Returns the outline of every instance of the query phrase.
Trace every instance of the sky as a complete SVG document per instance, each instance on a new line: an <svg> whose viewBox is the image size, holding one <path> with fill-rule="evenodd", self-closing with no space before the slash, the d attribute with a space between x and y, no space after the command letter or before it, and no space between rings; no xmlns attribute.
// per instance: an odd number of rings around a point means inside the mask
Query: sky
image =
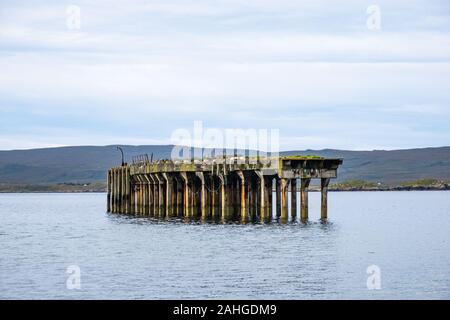
<svg viewBox="0 0 450 320"><path fill-rule="evenodd" d="M281 150L330 148L355 150L394 149L450 145L450 2L434 0L356 1L237 0L91 1L0 1L0 150L76 145L145 144L170 144L173 132L181 128L192 129L197 120L205 127L223 130L230 128L279 130Z"/></svg>

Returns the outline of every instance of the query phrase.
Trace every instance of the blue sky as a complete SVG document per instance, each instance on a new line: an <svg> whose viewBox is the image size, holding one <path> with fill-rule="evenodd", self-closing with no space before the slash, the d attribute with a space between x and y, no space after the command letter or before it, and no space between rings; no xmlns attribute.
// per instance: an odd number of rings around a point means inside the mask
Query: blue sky
<svg viewBox="0 0 450 320"><path fill-rule="evenodd" d="M69 145L137 144L170 143L171 132L179 128L192 128L194 120L202 120L205 127L224 128L280 129L282 150L334 148L358 150L389 149L450 145L450 1L331 1L243 0L111 1L0 1L0 149L17 149ZM367 27L367 8L374 3L380 7L380 30L372 30ZM67 28L67 9L71 4L80 7L81 29Z"/></svg>

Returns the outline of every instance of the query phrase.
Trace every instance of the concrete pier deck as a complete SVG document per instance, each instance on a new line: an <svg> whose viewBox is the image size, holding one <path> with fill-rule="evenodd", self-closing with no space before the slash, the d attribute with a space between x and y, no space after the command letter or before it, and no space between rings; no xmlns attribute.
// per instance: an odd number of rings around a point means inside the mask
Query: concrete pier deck
<svg viewBox="0 0 450 320"><path fill-rule="evenodd" d="M146 156L132 164L111 168L108 172L107 212L138 215L163 218L178 217L227 220L238 219L242 221L269 221L274 218L286 221L297 218L297 192L300 192L300 220L304 222L308 220L308 188L312 179L320 179L321 195L321 219L326 220L328 216L327 194L330 180L337 177L337 170L344 160L309 156L286 156L265 158L249 157L221 157L198 160L161 160L151 163Z"/></svg>

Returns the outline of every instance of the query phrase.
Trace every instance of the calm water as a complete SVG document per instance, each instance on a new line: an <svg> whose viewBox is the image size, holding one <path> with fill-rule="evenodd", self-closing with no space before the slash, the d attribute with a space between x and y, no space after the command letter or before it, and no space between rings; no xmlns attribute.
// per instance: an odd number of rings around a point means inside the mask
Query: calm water
<svg viewBox="0 0 450 320"><path fill-rule="evenodd" d="M226 298L298 299L323 298L415 299L419 298L450 299L450 192L344 192L329 194L329 224L319 224L319 193L310 193L310 224L227 225L212 223L202 224L177 221L166 222L115 215L105 213L105 194L0 194L0 298L65 299L83 299L102 298L113 299ZM77 264L81 271L81 290L66 289L66 267ZM368 290L366 268L375 264L381 269L381 290Z"/></svg>

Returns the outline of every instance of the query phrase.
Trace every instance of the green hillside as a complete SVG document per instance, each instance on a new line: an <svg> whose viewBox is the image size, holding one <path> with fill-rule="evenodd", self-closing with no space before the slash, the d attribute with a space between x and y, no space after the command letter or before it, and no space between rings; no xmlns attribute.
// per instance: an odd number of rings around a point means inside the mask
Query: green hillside
<svg viewBox="0 0 450 320"><path fill-rule="evenodd" d="M90 183L104 181L106 172L109 167L120 164L121 156L114 146L80 146L78 147L69 147L8 151L0 151L0 183L19 183L42 184L73 183ZM350 180L360 180L372 182L397 183L422 179L433 179L450 180L450 147L442 147L438 148L432 148L384 151L379 150L371 151L321 150L307 150L283 152L282 155L302 154L344 158L344 163L339 170L339 181ZM154 146L123 146L127 162L131 162L132 156L154 153L154 159L169 158L173 146L167 145Z"/></svg>

